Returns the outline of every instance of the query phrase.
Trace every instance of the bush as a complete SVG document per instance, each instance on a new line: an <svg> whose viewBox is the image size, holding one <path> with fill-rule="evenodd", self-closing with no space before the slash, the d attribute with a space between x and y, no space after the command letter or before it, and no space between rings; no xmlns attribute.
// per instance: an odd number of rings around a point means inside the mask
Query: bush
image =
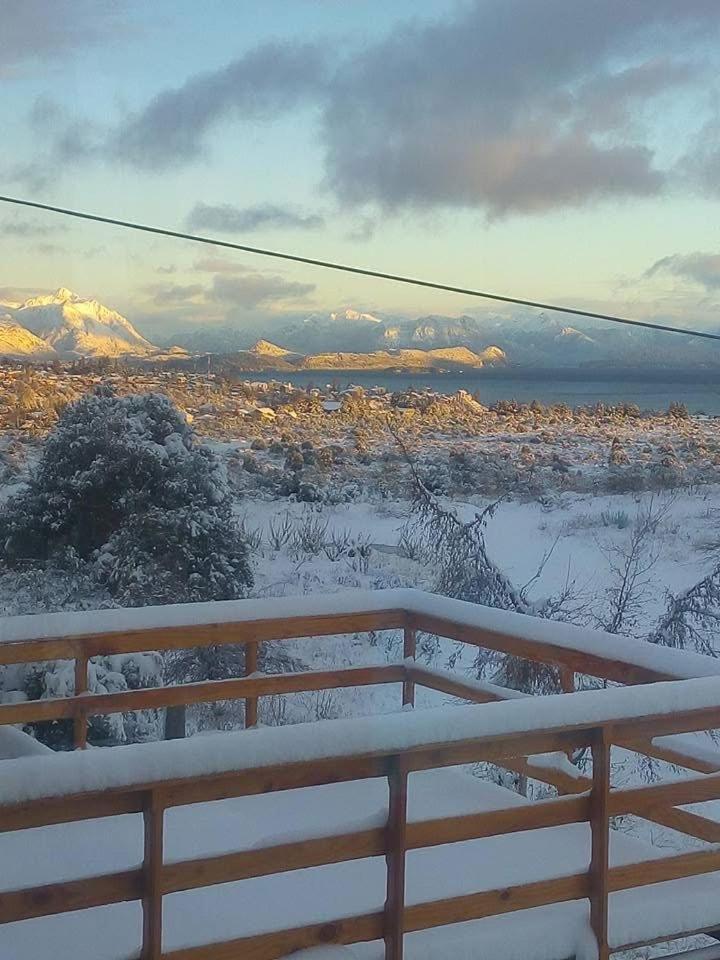
<svg viewBox="0 0 720 960"><path fill-rule="evenodd" d="M45 444L42 458L26 490L10 500L0 515L0 540L6 565L14 566L25 561L44 562L54 555L71 550L86 560L131 518L152 508L175 510L195 503L198 507L219 505L227 495L218 462L208 448L196 445L191 428L166 396L150 394L119 398L106 388L101 388L66 409Z"/></svg>
<svg viewBox="0 0 720 960"><path fill-rule="evenodd" d="M8 502L0 517L0 541L7 566L19 566L38 575L60 568L72 583L91 583L107 591L104 597L127 606L230 599L242 596L252 583L246 538L233 515L232 502L221 467L210 450L197 444L188 423L166 397L152 394L119 398L103 387L66 410L44 446L42 459L26 490ZM92 692L109 692L156 684L162 681L162 659L153 655L135 655L131 658L95 658L90 667L89 687ZM90 736L93 743L146 739L159 731L156 711L137 712L90 719ZM72 666L59 660L25 676L22 689L29 698L64 696L73 688ZM31 732L56 748L70 746L70 723L35 724Z"/></svg>
<svg viewBox="0 0 720 960"><path fill-rule="evenodd" d="M99 552L98 562L99 578L106 582L111 593L125 606L233 599L241 597L252 580L247 546L239 526L232 522L229 510L214 508L198 511L194 506L169 511L155 508L130 518Z"/></svg>

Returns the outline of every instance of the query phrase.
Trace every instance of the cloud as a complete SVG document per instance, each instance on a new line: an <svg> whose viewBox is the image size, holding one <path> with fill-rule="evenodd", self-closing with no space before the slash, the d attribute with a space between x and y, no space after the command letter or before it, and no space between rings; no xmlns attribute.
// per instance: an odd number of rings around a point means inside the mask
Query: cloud
<svg viewBox="0 0 720 960"><path fill-rule="evenodd" d="M63 225L58 224L53 225L21 220L17 220L0 223L0 237L5 236L15 237L19 238L44 237L58 233L68 229Z"/></svg>
<svg viewBox="0 0 720 960"><path fill-rule="evenodd" d="M165 265L161 265L157 267L155 272L159 274L170 275L177 273L177 266L173 264Z"/></svg>
<svg viewBox="0 0 720 960"><path fill-rule="evenodd" d="M228 260L218 257L207 257L194 262L193 269L200 272L221 273L229 273L233 274L249 272L249 268L243 264L235 261Z"/></svg>
<svg viewBox="0 0 720 960"><path fill-rule="evenodd" d="M352 242L356 242L360 243L369 241L374 236L377 226L375 220L370 217L362 217L346 234L346 239Z"/></svg>
<svg viewBox="0 0 720 960"><path fill-rule="evenodd" d="M187 285L173 285L162 287L152 286L148 291L154 293L153 302L160 306L182 303L198 298L206 291L202 284L191 284Z"/></svg>
<svg viewBox="0 0 720 960"><path fill-rule="evenodd" d="M652 277L659 273L669 273L697 284L708 290L720 290L720 254L693 252L695 253L670 255L657 261L645 273L645 277Z"/></svg>
<svg viewBox="0 0 720 960"><path fill-rule="evenodd" d="M314 284L289 281L280 276L254 273L249 273L243 276L236 277L219 274L214 277L209 297L212 300L246 308L274 305L284 301L292 301L303 300L316 289Z"/></svg>
<svg viewBox="0 0 720 960"><path fill-rule="evenodd" d="M704 125L681 163L681 168L689 181L702 192L714 197L720 197L720 117L716 117Z"/></svg>
<svg viewBox="0 0 720 960"><path fill-rule="evenodd" d="M242 208L227 204L210 205L197 203L186 219L188 230L212 230L217 232L236 233L251 232L262 228L291 229L317 229L324 226L324 218L316 214L302 214L292 209L270 204L258 205Z"/></svg>
<svg viewBox="0 0 720 960"><path fill-rule="evenodd" d="M387 208L439 205L480 208L492 216L515 212L537 212L612 196L651 195L661 190L666 178L647 142L635 135L633 120L637 106L687 83L694 72L686 60L694 48L719 32L720 6L713 0L632 0L605 0L601 3L581 3L571 0L477 0L452 17L429 24L404 25L345 64L331 87L323 118L322 137L325 148L327 184L347 203L376 203Z"/></svg>
<svg viewBox="0 0 720 960"><path fill-rule="evenodd" d="M203 152L204 138L221 119L234 115L250 121L272 118L317 95L325 82L326 60L322 48L311 44L269 43L252 50L221 69L193 76L181 87L161 92L145 108L122 123L111 138L108 147L112 155L141 168L152 170L164 170L198 158Z"/></svg>
<svg viewBox="0 0 720 960"><path fill-rule="evenodd" d="M122 21L120 14L121 6L116 0L10 0L2 4L2 29L0 33L0 74L9 67L24 61L63 57L68 51L84 47L111 35L115 36Z"/></svg>

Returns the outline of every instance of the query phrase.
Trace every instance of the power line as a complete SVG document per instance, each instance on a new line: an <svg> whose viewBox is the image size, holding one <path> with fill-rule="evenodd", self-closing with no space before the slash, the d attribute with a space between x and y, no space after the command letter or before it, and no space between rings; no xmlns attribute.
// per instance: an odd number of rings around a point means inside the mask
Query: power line
<svg viewBox="0 0 720 960"><path fill-rule="evenodd" d="M459 294L471 297L556 312L578 317L600 320L630 326L718 341L719 334L639 320L506 295L498 294L369 269L206 237L103 216L12 197L0 196L0 202L59 214L65 216L192 242L287 261L434 290Z"/></svg>

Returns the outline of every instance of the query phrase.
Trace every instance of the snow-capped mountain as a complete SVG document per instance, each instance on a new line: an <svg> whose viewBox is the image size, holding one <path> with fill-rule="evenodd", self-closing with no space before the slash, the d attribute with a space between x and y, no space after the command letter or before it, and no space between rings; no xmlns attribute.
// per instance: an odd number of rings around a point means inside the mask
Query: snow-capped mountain
<svg viewBox="0 0 720 960"><path fill-rule="evenodd" d="M124 316L100 304L97 300L84 298L65 288L60 288L53 294L33 297L20 304L0 304L0 312L7 315L16 329L14 333L9 330L0 342L0 354L13 355L41 352L38 344L27 338L32 337L44 345L45 354L64 358L81 357L117 357L125 355L146 356L157 352L157 348L141 335ZM21 349L23 345L37 349Z"/></svg>
<svg viewBox="0 0 720 960"><path fill-rule="evenodd" d="M382 320L372 314L358 311L350 308L341 311L331 312L329 316L330 320L336 323L348 322L353 323L359 322L362 323L372 323L377 324L382 323ZM307 318L308 322L314 318Z"/></svg>

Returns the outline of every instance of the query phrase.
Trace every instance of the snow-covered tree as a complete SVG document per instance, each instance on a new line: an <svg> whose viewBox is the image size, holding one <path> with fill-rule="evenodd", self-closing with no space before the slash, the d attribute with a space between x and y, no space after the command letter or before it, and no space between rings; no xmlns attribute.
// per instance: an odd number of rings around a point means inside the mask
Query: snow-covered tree
<svg viewBox="0 0 720 960"><path fill-rule="evenodd" d="M54 554L71 551L85 559L109 540L127 520L151 509L218 508L228 498L218 461L207 447L195 443L193 432L183 416L164 395L150 394L116 397L108 387L101 387L66 409L44 445L42 458L26 489L10 500L0 515L0 541L4 561L9 567L25 561L45 561Z"/></svg>
<svg viewBox="0 0 720 960"><path fill-rule="evenodd" d="M125 606L240 598L253 582L244 533L233 516L232 501L221 466L209 448L197 443L189 424L166 396L152 394L118 397L104 386L66 409L45 444L41 460L27 487L8 502L0 514L0 555L6 566L39 570L60 569L104 589L107 603L118 602ZM89 686L92 691L111 692L162 683L162 658L152 655L139 658L98 658L90 665ZM120 741L157 735L158 719L152 712L91 720L91 741ZM72 694L72 670L61 661L27 669L19 687L30 699ZM34 732L54 746L70 745L69 724L36 725Z"/></svg>

